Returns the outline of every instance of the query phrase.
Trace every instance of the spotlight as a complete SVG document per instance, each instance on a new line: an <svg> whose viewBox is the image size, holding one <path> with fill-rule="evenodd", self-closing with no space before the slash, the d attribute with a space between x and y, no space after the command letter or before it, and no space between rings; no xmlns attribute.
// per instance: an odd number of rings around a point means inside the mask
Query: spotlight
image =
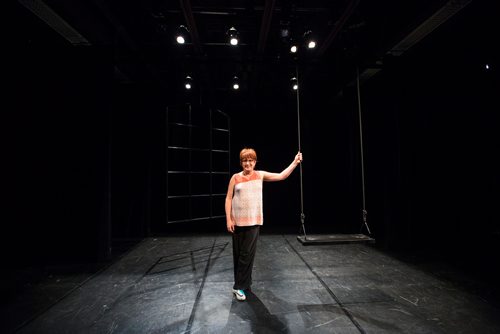
<svg viewBox="0 0 500 334"><path fill-rule="evenodd" d="M309 30L304 33L304 40L306 44L309 49L315 48L316 44L315 38L314 37L312 33L313 32Z"/></svg>
<svg viewBox="0 0 500 334"><path fill-rule="evenodd" d="M293 90L297 90L298 88L298 81L296 77L292 77L294 78L291 78L291 86Z"/></svg>
<svg viewBox="0 0 500 334"><path fill-rule="evenodd" d="M231 45L236 46L238 43L239 42L238 37L238 31L233 27L232 27L228 30L227 34L229 35L229 41Z"/></svg>
<svg viewBox="0 0 500 334"><path fill-rule="evenodd" d="M296 53L298 50L299 46L295 38L291 37L287 39L287 44L289 47L290 53Z"/></svg>
<svg viewBox="0 0 500 334"><path fill-rule="evenodd" d="M184 83L185 89L190 90L192 88L193 84L193 80L189 75L187 76L186 77Z"/></svg>
<svg viewBox="0 0 500 334"><path fill-rule="evenodd" d="M232 84L232 86L234 90L238 90L240 88L239 81L238 77L236 76L234 76Z"/></svg>
<svg viewBox="0 0 500 334"><path fill-rule="evenodd" d="M183 25L182 25L177 29L176 36L176 40L178 44L183 44L185 43L187 39L189 34L189 30Z"/></svg>

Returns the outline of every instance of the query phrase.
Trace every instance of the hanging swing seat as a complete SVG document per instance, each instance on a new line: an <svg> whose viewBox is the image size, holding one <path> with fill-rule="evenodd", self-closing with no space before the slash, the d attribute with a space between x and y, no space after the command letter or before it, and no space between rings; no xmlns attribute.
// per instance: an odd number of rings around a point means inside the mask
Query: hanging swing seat
<svg viewBox="0 0 500 334"><path fill-rule="evenodd" d="M298 241L305 245L315 245L334 244L357 243L375 243L375 239L364 234L316 234L314 235L307 235L297 236Z"/></svg>

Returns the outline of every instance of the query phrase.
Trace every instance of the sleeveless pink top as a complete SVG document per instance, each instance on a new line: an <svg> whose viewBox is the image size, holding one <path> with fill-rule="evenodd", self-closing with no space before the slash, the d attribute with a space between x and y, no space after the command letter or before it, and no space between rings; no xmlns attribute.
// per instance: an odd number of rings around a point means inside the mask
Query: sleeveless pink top
<svg viewBox="0 0 500 334"><path fill-rule="evenodd" d="M241 172L235 175L235 183L232 204L232 215L236 225L239 226L244 226L263 225L263 203L262 196L263 178L262 174L255 170L251 176L244 176Z"/></svg>

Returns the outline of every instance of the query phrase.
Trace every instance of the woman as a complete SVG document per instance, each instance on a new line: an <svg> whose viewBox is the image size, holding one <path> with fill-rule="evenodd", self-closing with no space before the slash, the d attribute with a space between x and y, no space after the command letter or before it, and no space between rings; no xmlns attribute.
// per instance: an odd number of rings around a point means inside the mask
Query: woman
<svg viewBox="0 0 500 334"><path fill-rule="evenodd" d="M232 291L238 300L246 300L245 290L249 290L252 282L252 271L258 236L260 227L263 223L263 210L262 191L263 181L281 181L286 179L293 171L302 160L302 153L298 151L292 163L280 173L273 173L254 169L257 161L257 155L255 150L251 148L243 148L240 152L240 163L243 170L232 175L228 187L225 203L225 208L227 229L232 235L233 246L234 280L235 280Z"/></svg>

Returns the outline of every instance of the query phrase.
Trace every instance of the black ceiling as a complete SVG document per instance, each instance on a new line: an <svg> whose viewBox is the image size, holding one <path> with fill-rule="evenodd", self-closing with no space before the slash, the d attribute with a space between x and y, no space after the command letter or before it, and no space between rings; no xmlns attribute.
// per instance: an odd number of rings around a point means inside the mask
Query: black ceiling
<svg viewBox="0 0 500 334"><path fill-rule="evenodd" d="M288 1L208 1L186 0L174 1L144 0L139 1L79 0L66 1L60 0L32 1L20 0L26 17L31 16L31 26L49 26L76 47L101 46L112 49L116 78L125 84L143 80L152 80L169 89L182 89L183 78L187 75L193 76L196 86L211 95L228 94L232 77L237 76L241 79L241 91L253 95L289 84L290 78L299 67L301 80L328 83L330 90L338 90L353 81L357 68L364 80L382 69L387 56L400 56L422 41L436 29L451 23L456 15L468 10L472 1L421 0L401 1L394 0L376 1L345 0L331 1L326 0ZM295 56L288 52L289 38L300 39L306 31L310 31L317 37L317 46L314 50L301 49ZM173 35L181 24L190 30L188 43L178 46ZM227 30L233 26L239 31L240 43L236 48L227 44Z"/></svg>

